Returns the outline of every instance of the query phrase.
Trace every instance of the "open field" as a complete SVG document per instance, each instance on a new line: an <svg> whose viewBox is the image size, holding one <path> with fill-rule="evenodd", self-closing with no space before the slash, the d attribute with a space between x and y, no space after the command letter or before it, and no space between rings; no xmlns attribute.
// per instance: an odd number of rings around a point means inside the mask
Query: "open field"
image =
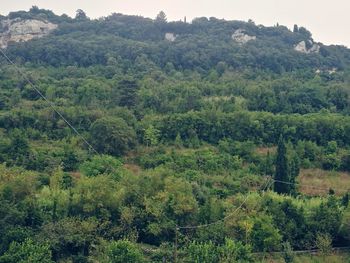
<svg viewBox="0 0 350 263"><path fill-rule="evenodd" d="M335 252L330 255L312 254L305 254L295 255L293 262L296 263L349 263L350 261L350 254L347 252ZM257 262L266 263L284 263L285 261L281 256L271 255L267 255L265 259L255 261Z"/></svg>
<svg viewBox="0 0 350 263"><path fill-rule="evenodd" d="M323 195L327 195L330 189L334 190L336 195L342 195L346 193L346 192L350 190L350 173L343 172L327 171L319 169L302 169L299 176L298 181L302 186L299 188L302 193L309 195L316 196Z"/></svg>

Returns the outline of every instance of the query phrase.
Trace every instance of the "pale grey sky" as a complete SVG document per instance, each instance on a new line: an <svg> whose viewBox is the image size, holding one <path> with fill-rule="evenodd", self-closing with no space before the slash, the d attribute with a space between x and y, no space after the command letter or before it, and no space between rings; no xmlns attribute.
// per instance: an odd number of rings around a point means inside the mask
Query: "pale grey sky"
<svg viewBox="0 0 350 263"><path fill-rule="evenodd" d="M166 13L168 20L179 20L187 16L188 22L195 17L201 16L223 18L230 20L246 20L251 19L258 24L262 24L267 26L276 24L277 22L290 28L296 23L300 26L304 26L312 32L314 40L328 44L340 44L350 47L350 0L240 0L0 0L0 14L7 15L10 11L27 10L33 5L52 10L57 14L65 13L73 17L77 9L83 9L89 17L96 18L109 15L113 12L136 15L154 18L161 9Z"/></svg>

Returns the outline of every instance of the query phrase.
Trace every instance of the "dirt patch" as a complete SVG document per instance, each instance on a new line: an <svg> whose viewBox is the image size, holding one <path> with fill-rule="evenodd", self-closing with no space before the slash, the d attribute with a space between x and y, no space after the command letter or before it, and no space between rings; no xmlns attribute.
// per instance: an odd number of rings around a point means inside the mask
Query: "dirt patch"
<svg viewBox="0 0 350 263"><path fill-rule="evenodd" d="M259 147L255 149L255 152L258 154L263 155L267 155L268 153L273 154L275 154L277 150L277 147Z"/></svg>
<svg viewBox="0 0 350 263"><path fill-rule="evenodd" d="M138 165L134 164L124 164L124 166L123 167L128 170L137 175L140 174L141 170L141 169Z"/></svg>

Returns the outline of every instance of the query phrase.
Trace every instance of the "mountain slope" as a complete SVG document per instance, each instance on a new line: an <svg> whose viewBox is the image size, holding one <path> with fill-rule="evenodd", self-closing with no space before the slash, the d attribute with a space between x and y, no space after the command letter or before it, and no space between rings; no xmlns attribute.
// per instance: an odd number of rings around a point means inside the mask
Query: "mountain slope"
<svg viewBox="0 0 350 263"><path fill-rule="evenodd" d="M24 43L9 45L8 52L13 56L19 57L25 61L47 64L56 66L63 65L70 65L87 66L95 64L106 64L109 58L120 59L129 64L133 65L140 56L160 67L170 63L177 69L185 69L208 70L223 62L235 68L255 68L280 72L308 68L326 70L337 69L341 70L350 66L350 50L340 46L327 46L314 42L309 31L304 28L295 27L293 32L284 26L266 27L249 22L220 20L215 18L195 18L192 23L159 21L136 16L130 16L119 14L113 14L107 17L96 20L91 20L85 17L73 19L57 16L46 10L36 9L28 12L16 12L9 15L10 19L44 19L58 25L57 29L47 37ZM243 40L248 37L248 41Z"/></svg>

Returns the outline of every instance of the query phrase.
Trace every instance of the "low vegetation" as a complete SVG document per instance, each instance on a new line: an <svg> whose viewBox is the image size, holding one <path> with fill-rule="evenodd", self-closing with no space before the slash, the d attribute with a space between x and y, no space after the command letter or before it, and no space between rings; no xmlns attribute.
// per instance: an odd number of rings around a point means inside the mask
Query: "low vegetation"
<svg viewBox="0 0 350 263"><path fill-rule="evenodd" d="M265 27L246 22L201 18L194 19L191 23L167 21L163 12L155 19L114 14L93 21L80 9L75 18L57 16L50 11L34 7L28 12L13 12L8 16L12 19L43 19L58 24L58 28L46 37L27 42L10 44L6 52L17 66L10 65L1 57L0 74L0 263L28 262L202 262L346 262L349 254L332 252L332 248L350 246L350 210L349 201L350 179L350 52L346 47L321 45L320 53L302 54L293 49L295 44L311 39L311 33L304 28L296 26L293 31L283 26ZM231 34L240 28L257 38L243 45L232 41ZM76 130L71 129L58 113L30 86L28 79L44 95ZM167 31L179 36L172 42L163 39ZM319 249L317 254L299 254L295 251ZM337 68L336 72L329 72L328 68Z"/></svg>

